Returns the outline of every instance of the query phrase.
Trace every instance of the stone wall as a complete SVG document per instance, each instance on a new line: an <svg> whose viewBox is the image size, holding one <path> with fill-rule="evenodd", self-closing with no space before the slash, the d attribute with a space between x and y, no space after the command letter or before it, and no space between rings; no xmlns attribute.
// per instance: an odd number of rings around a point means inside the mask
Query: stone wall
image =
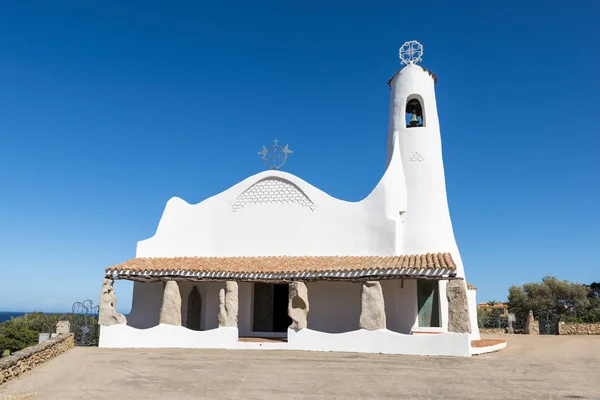
<svg viewBox="0 0 600 400"><path fill-rule="evenodd" d="M29 347L14 353L11 356L0 358L0 385L16 377L42 363L74 347L74 336L71 332L67 334L61 334L40 344Z"/></svg>
<svg viewBox="0 0 600 400"><path fill-rule="evenodd" d="M506 333L506 329L504 328L480 328L479 331L480 333L485 334L504 334Z"/></svg>
<svg viewBox="0 0 600 400"><path fill-rule="evenodd" d="M559 335L600 335L600 323L579 323L563 322L558 323Z"/></svg>

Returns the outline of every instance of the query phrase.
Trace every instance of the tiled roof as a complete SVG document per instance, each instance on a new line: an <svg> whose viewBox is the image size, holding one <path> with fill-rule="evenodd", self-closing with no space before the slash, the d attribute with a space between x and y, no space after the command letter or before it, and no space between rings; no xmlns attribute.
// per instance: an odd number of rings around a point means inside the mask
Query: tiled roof
<svg viewBox="0 0 600 400"><path fill-rule="evenodd" d="M477 290L477 288L471 284L467 282L466 283L467 289L470 290Z"/></svg>
<svg viewBox="0 0 600 400"><path fill-rule="evenodd" d="M365 272L372 274L410 275L439 274L453 274L457 268L449 253L428 254L404 256L268 256L246 257L187 257L165 258L135 258L121 264L115 265L106 269L107 274L116 274L132 276L144 276L161 274L174 275L196 276L200 273L207 277L227 276L234 275L238 277L249 274L272 275L291 274L297 277L308 274L318 274L318 276L330 276L334 278L342 273Z"/></svg>

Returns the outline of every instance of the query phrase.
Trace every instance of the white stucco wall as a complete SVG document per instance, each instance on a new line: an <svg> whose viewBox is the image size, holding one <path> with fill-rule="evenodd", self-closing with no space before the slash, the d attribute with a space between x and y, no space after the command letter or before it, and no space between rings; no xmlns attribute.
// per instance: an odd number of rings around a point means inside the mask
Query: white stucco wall
<svg viewBox="0 0 600 400"><path fill-rule="evenodd" d="M206 331L194 331L181 326L177 326L161 324L147 329L138 329L130 326L124 325L100 326L100 330L99 347L104 348L210 348L233 349L237 347L238 331L236 328L230 327L219 328Z"/></svg>
<svg viewBox="0 0 600 400"><path fill-rule="evenodd" d="M450 252L458 268L457 275L464 278L463 267L453 231L447 199L440 130L434 85L434 79L419 65L409 65L401 70L392 81L390 104L390 119L388 133L388 162L392 161L395 144L399 144L406 185L407 201L408 208L402 219L403 234L397 237L402 242L399 246L405 254L421 254L431 252ZM415 96L422 100L425 126L419 127L407 128L405 111L407 100Z"/></svg>
<svg viewBox="0 0 600 400"><path fill-rule="evenodd" d="M252 299L253 293L253 283L249 282L240 282L238 285L238 299L239 303L238 308L238 327L240 336L244 337L251 336L253 324L252 316L253 310L252 311L253 303Z"/></svg>
<svg viewBox="0 0 600 400"><path fill-rule="evenodd" d="M288 342L278 343L247 343L238 341L238 330L234 328L221 328L205 331L193 331L183 327L162 324L148 329L138 329L125 325L101 326L99 347L104 348L200 348L286 350L319 351L420 355L455 356L470 356L472 351L467 334L459 334L447 333L435 335L406 335L386 330L371 331L361 330L338 334L331 334L305 329L299 331L287 330ZM476 349L484 353L486 349Z"/></svg>
<svg viewBox="0 0 600 400"><path fill-rule="evenodd" d="M397 235L399 242L398 247L405 254L417 254L431 252L450 252L457 267L457 277L466 277L461 257L453 230L447 198L441 136L436 100L434 79L421 66L411 65L402 69L391 83L390 116L388 134L388 162L392 163L396 144L400 150L406 185L407 201L407 211L401 215L402 234ZM412 98L416 98L421 102L424 116L424 127L406 128L406 102ZM447 330L448 320L446 289L446 281L440 281L440 292L441 320L443 329ZM475 319L474 330L478 331Z"/></svg>
<svg viewBox="0 0 600 400"><path fill-rule="evenodd" d="M381 284L384 296L387 327L388 330L405 334L409 334L416 323L417 319L417 301L416 280L405 279L403 284L401 280L382 280Z"/></svg>
<svg viewBox="0 0 600 400"><path fill-rule="evenodd" d="M140 282L134 282L133 290L131 311L127 318L127 325L135 328L142 329L150 328L159 324L160 309L162 305L163 290L163 282L157 282L144 283Z"/></svg>
<svg viewBox="0 0 600 400"><path fill-rule="evenodd" d="M163 282L134 282L132 302L132 308L130 313L127 318L127 325L140 329L146 329L158 325L163 293ZM224 282L201 282L195 283L178 281L182 302L182 325L187 327L187 317L188 297L193 287L196 286L201 297L201 313L200 326L201 330L208 330L218 328L218 308L219 300L218 298L219 290L225 286Z"/></svg>
<svg viewBox="0 0 600 400"><path fill-rule="evenodd" d="M477 302L476 298L477 290L467 290L467 294L468 298L470 319L471 326L471 330L470 339L473 340L480 340L480 333L478 328L477 309Z"/></svg>
<svg viewBox="0 0 600 400"><path fill-rule="evenodd" d="M200 330L208 330L218 328L218 324L219 290L225 287L225 282L201 282L197 283L185 282L179 282L179 286L182 299L182 325L187 327L188 303L188 299L193 287L196 286L201 298L201 307Z"/></svg>
<svg viewBox="0 0 600 400"><path fill-rule="evenodd" d="M471 348L469 339L467 334L448 333L424 335L406 335L383 329L375 331L359 330L338 334L329 334L308 329L304 329L297 332L288 329L288 349L293 350L318 351L330 351L391 354L422 355L447 356L460 356L467 357L471 355Z"/></svg>
<svg viewBox="0 0 600 400"><path fill-rule="evenodd" d="M309 304L310 308L307 320L307 324L310 329L323 332L334 333L353 331L358 329L359 324L361 297L361 283L320 281L322 282L311 282L307 284Z"/></svg>
<svg viewBox="0 0 600 400"><path fill-rule="evenodd" d="M173 198L168 202L155 235L149 239L138 242L137 257L222 256L296 255L396 255L396 225L405 206L403 180L386 174L371 194L362 201L353 203L335 199L297 177L281 171L266 171L250 177L229 189L196 205L191 205L178 198ZM401 168L393 168L397 176ZM240 200L244 206L239 208Z"/></svg>

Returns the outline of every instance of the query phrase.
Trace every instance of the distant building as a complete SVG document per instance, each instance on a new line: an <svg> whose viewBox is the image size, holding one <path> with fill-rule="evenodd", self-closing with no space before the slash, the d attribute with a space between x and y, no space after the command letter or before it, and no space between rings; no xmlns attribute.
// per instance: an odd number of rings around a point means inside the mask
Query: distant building
<svg viewBox="0 0 600 400"><path fill-rule="evenodd" d="M492 304L486 303L479 303L478 305L478 309L486 310L486 311L490 312L494 310L499 310L499 315L502 317L507 317L508 315L508 304L504 303L496 303Z"/></svg>

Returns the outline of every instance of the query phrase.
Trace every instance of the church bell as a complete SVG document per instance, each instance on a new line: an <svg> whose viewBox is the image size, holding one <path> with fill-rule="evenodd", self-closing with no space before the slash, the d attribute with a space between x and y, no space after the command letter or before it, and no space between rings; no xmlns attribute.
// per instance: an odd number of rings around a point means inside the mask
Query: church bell
<svg viewBox="0 0 600 400"><path fill-rule="evenodd" d="M415 126L419 125L419 121L416 113L412 113L412 115L409 122L410 126L414 127Z"/></svg>
<svg viewBox="0 0 600 400"><path fill-rule="evenodd" d="M407 117L410 112L410 118L408 121L407 127L418 127L423 126L422 117L423 119L423 112L421 104L418 99L412 99L406 104L406 109Z"/></svg>

